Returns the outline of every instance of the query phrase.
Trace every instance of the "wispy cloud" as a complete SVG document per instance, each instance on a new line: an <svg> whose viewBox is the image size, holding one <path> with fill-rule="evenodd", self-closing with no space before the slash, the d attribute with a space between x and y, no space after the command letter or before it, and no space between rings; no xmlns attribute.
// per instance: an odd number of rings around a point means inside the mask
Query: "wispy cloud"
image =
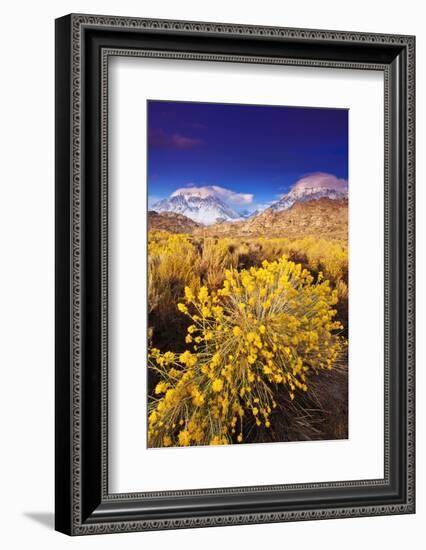
<svg viewBox="0 0 426 550"><path fill-rule="evenodd" d="M308 174L300 178L294 185L292 189L322 188L332 189L338 191L347 191L348 187L348 181L342 178L338 178L334 175L328 173L318 172L316 173Z"/></svg>
<svg viewBox="0 0 426 550"><path fill-rule="evenodd" d="M202 139L190 137L180 134L168 134L161 129L152 129L149 133L148 138L149 146L151 147L167 149L190 149L205 144Z"/></svg>
<svg viewBox="0 0 426 550"><path fill-rule="evenodd" d="M171 196L182 195L193 195L203 198L210 196L218 197L226 202L236 205L250 205L253 201L253 194L245 193L240 193L215 185L197 186L193 184L188 184L188 186L183 188L177 189Z"/></svg>
<svg viewBox="0 0 426 550"><path fill-rule="evenodd" d="M262 211L268 208L273 205L276 201L273 200L265 203L260 203L254 206L256 207L251 210L255 211Z"/></svg>
<svg viewBox="0 0 426 550"><path fill-rule="evenodd" d="M151 209L154 204L160 201L163 197L154 195L148 195L148 209Z"/></svg>

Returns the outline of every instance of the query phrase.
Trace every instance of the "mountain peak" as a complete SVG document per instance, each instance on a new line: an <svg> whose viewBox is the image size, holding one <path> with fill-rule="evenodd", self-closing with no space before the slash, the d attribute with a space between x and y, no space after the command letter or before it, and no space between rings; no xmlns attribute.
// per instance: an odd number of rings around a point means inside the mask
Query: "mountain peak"
<svg viewBox="0 0 426 550"><path fill-rule="evenodd" d="M159 212L173 212L181 214L194 221L205 225L209 225L225 221L231 221L240 219L239 214L226 204L218 197L204 189L190 188L183 188L177 190L171 194L169 198L160 200L152 206L152 210Z"/></svg>
<svg viewBox="0 0 426 550"><path fill-rule="evenodd" d="M288 193L270 207L271 210L278 211L286 210L292 207L295 203L321 199L326 198L333 200L340 200L348 198L348 185L347 180L338 178L330 174L322 173L316 173L304 177L297 181Z"/></svg>
<svg viewBox="0 0 426 550"><path fill-rule="evenodd" d="M209 186L202 187L188 187L180 188L174 191L170 196L171 198L179 196L192 197L190 198L196 197L204 199L210 197L215 197L215 194L213 188Z"/></svg>

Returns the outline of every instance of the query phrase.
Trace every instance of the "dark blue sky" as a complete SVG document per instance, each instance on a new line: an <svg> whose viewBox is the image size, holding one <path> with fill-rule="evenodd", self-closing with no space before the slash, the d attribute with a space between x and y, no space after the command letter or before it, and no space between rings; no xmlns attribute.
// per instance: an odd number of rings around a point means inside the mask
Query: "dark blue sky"
<svg viewBox="0 0 426 550"><path fill-rule="evenodd" d="M252 211L259 205L271 202L288 191L299 178L307 174L318 172L326 172L341 178L348 179L348 110L337 109L181 102L149 100L148 105L148 182L149 204L168 196L179 187L215 185L240 193L253 194L253 203L247 208Z"/></svg>

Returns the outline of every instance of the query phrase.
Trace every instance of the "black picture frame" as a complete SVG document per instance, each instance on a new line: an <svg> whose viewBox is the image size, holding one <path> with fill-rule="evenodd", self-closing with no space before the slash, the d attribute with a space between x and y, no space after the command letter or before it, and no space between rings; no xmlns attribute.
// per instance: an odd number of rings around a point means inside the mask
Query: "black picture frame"
<svg viewBox="0 0 426 550"><path fill-rule="evenodd" d="M414 399L414 269L415 85L415 38L411 36L253 26L72 14L56 20L56 428L56 530L71 535L78 535L240 524L415 513ZM107 211L108 179L105 143L108 115L107 80L108 58L112 55L135 55L176 59L195 59L375 70L384 72L385 160L385 290L384 479L371 480L217 489L121 494L108 494L107 445L108 362L107 343L108 296L107 289Z"/></svg>

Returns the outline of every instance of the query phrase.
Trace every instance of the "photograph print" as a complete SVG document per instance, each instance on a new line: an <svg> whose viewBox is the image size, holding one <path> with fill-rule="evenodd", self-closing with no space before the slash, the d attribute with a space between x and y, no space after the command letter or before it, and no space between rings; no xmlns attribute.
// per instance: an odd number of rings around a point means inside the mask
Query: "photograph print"
<svg viewBox="0 0 426 550"><path fill-rule="evenodd" d="M148 100L147 105L148 263L148 342L147 367L148 391L148 448L348 439L348 109Z"/></svg>

